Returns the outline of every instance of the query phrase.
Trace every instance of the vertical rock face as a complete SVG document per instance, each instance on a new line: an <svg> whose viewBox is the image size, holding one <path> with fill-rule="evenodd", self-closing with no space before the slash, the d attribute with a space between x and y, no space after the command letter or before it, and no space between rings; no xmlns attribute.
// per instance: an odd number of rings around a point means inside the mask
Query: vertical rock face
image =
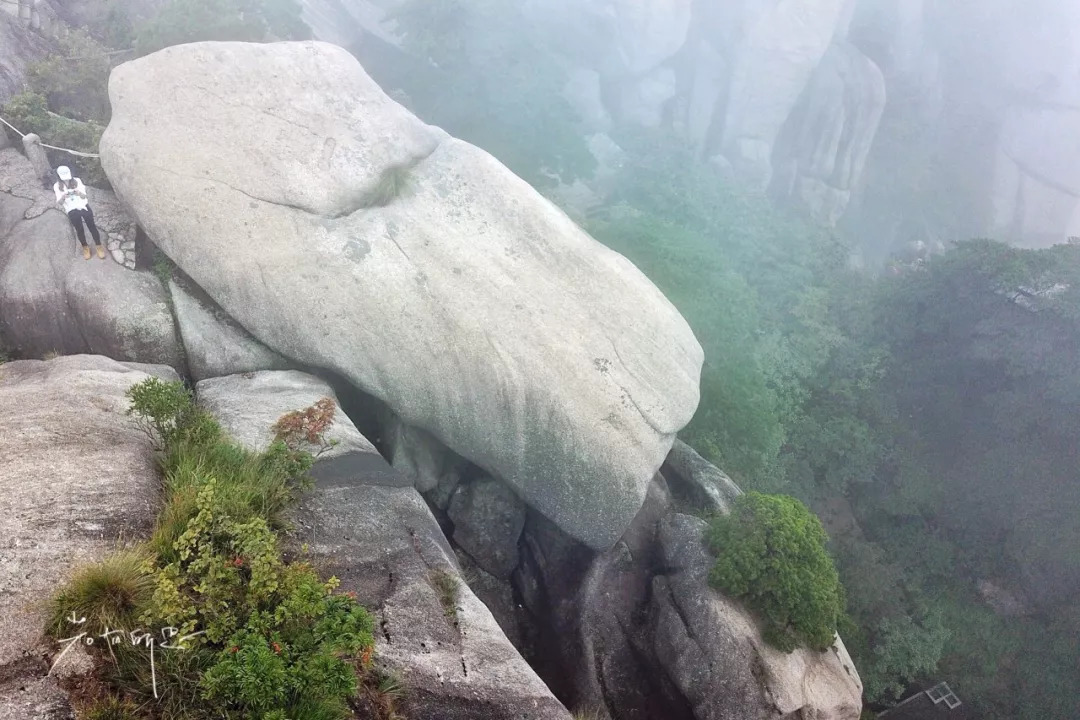
<svg viewBox="0 0 1080 720"><path fill-rule="evenodd" d="M120 363L98 356L71 356L48 361L19 361L0 365L0 625L0 719L18 720L70 717L71 710L52 678L45 677L50 665L41 636L45 625L44 603L75 568L99 560L123 542L145 540L157 510L159 481L150 440L125 413L130 405L124 394L131 386L152 376L176 381L176 373L168 367Z"/></svg>
<svg viewBox="0 0 1080 720"><path fill-rule="evenodd" d="M780 141L774 151L772 164L776 171L771 188L773 196L803 209L820 224L831 226L836 224L847 207L863 169L884 110L886 98L884 77L875 64L848 42L837 42L832 45L818 66L797 107L788 118Z"/></svg>
<svg viewBox="0 0 1080 720"><path fill-rule="evenodd" d="M790 0L748 9L742 23L743 31L735 47L728 89L721 152L745 182L763 189L768 186L772 174L771 159L773 144L834 37L845 6L844 0Z"/></svg>
<svg viewBox="0 0 1080 720"><path fill-rule="evenodd" d="M558 209L484 152L424 124L384 94L344 50L321 43L201 43L172 47L116 68L110 79L113 119L101 142L102 161L111 181L151 239L227 312L266 346L297 362L333 370L392 408L407 424L429 431L456 452L511 485L521 498L573 535L600 549L616 541L640 507L648 483L697 405L703 351L675 307L630 262L589 237Z"/></svg>
<svg viewBox="0 0 1080 720"><path fill-rule="evenodd" d="M642 510L615 547L594 555L544 521L529 517L521 543L521 562L512 580L528 621L517 624L539 629L523 641L532 647L541 668L554 657L567 686L560 690L580 707L606 708L604 717L679 720L777 720L796 717L823 720L858 720L861 710L862 683L841 640L823 653L801 649L789 654L774 650L763 641L754 616L739 604L712 590L707 579L714 560L704 544L705 521L681 511L725 512L740 490L721 472L684 445L678 445L651 486Z"/></svg>
<svg viewBox="0 0 1080 720"><path fill-rule="evenodd" d="M1023 246L1040 247L1063 241L1067 236L1080 234L1080 101L1075 105L1046 105L1016 106L1009 109L1001 129L996 159L993 207L995 236L1007 238Z"/></svg>
<svg viewBox="0 0 1080 720"><path fill-rule="evenodd" d="M525 524L527 508L508 487L494 479L489 478L460 485L451 497L447 510L448 517L454 522L453 541L470 555L483 570L500 579L507 580L519 562L518 541Z"/></svg>
<svg viewBox="0 0 1080 720"><path fill-rule="evenodd" d="M1080 160L1075 140L1078 130L1078 41L1080 37L1080 10L1075 3L1043 2L1025 6L1000 0L925 3L918 0L893 0L883 3L861 2L850 37L885 70L891 96L899 99L888 108L870 168L871 190L883 199L866 207L863 234L881 237L896 235L898 240L989 236L1026 246L1047 246L1080 231L1076 182L1068 169ZM891 207L900 209L896 231L874 222L876 216L888 215ZM922 188L913 199L900 195L907 186Z"/></svg>
<svg viewBox="0 0 1080 720"><path fill-rule="evenodd" d="M0 106L6 103L10 97L19 92L24 84L27 65L45 57L48 50L48 43L41 36L27 30L25 24L19 20L17 15L18 3L12 8L5 2L0 5ZM5 132L0 129L0 136Z"/></svg>
<svg viewBox="0 0 1080 720"><path fill-rule="evenodd" d="M1012 31L1003 40L1002 83L1010 101L1003 113L997 147L993 204L995 234L1023 245L1038 247L1064 241L1068 235L1080 235L1080 136L1080 10L1073 2L1046 7L1042 13L1031 13L1017 8L1002 19L1012 24Z"/></svg>

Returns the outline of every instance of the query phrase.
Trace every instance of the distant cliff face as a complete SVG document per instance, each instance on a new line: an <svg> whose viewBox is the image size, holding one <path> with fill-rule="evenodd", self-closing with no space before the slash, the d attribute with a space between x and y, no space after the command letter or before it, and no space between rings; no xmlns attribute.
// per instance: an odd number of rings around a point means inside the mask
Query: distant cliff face
<svg viewBox="0 0 1080 720"><path fill-rule="evenodd" d="M1080 233L1080 73L1080 11L1068 3L1045 0L1022 6L1002 0L937 3L926 0L796 0L779 4L752 0L718 3L701 0L623 0L582 2L522 0L532 28L568 59L572 77L567 91L593 132L606 130L613 122L672 127L747 185L769 191L778 201L797 206L824 225L848 224L884 252L906 242L990 234L1028 245L1044 246ZM394 26L382 19L394 0L304 0L305 15L318 36L347 45L367 31L393 42Z"/></svg>
<svg viewBox="0 0 1080 720"><path fill-rule="evenodd" d="M45 56L47 44L43 37L28 31L18 17L5 11L6 6L0 3L0 105L6 103L8 99L19 91L24 80L27 65Z"/></svg>

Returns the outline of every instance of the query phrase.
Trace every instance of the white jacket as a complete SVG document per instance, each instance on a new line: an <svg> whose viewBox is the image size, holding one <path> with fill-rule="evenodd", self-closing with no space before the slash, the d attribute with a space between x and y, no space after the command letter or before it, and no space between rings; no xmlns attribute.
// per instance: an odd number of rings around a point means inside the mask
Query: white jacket
<svg viewBox="0 0 1080 720"><path fill-rule="evenodd" d="M79 178L74 178L75 188L67 188L64 183L58 182L54 184L54 192L58 203L62 203L64 212L67 213L73 210L85 210L88 206L88 201L85 186Z"/></svg>

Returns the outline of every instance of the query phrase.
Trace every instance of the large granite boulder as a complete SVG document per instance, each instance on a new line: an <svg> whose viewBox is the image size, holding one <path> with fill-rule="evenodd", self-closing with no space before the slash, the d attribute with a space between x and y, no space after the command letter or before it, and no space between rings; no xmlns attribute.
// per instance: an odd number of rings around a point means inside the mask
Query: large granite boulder
<svg viewBox="0 0 1080 720"><path fill-rule="evenodd" d="M316 485L293 515L295 550L304 545L305 557L325 572L340 578L342 590L355 592L359 601L377 614L376 656L387 671L399 675L408 690L403 713L414 720L571 720L567 712L509 642L490 613L462 580L454 554L420 494L372 450L355 449L356 454L368 453L367 462L355 464L350 473L320 473L321 457L315 467ZM297 373L260 372L257 380L241 376L202 381L196 387L197 401L216 415L230 436L251 448L261 447L271 435L271 426L283 412L302 409L328 388L315 378ZM347 417L340 416L332 434L363 439Z"/></svg>
<svg viewBox="0 0 1080 720"><path fill-rule="evenodd" d="M9 346L23 356L40 357L50 353L67 354L94 353L125 361L157 363L182 368L183 360L165 290L155 274L132 270L110 259L84 261L67 218L56 208L52 192L40 186L28 161L14 149L0 150L0 332ZM90 188L90 197L102 233L125 237L133 233L131 221L119 211L109 193Z"/></svg>
<svg viewBox="0 0 1080 720"><path fill-rule="evenodd" d="M168 367L120 363L100 356L70 356L47 361L18 361L0 365L0 619L0 720L40 720L72 716L65 695L46 674L53 660L41 636L45 624L43 602L80 566L102 559L118 546L147 537L158 501L159 478L149 437L125 414L130 404L124 394L131 386L152 376L176 381L176 373Z"/></svg>
<svg viewBox="0 0 1080 720"><path fill-rule="evenodd" d="M742 494L742 490L727 475L710 463L683 441L677 439L662 468L663 476L669 480L674 497L679 506L685 508L698 508L707 514L728 513L732 510L735 499Z"/></svg>
<svg viewBox="0 0 1080 720"><path fill-rule="evenodd" d="M554 206L486 153L422 123L384 94L345 50L321 43L202 43L173 47L116 68L110 80L113 119L101 142L102 162L115 188L154 242L229 314L268 347L293 360L335 371L390 406L407 424L429 430L455 451L511 485L523 500L593 547L606 548L618 538L640 507L648 482L697 406L702 350L678 312L628 260L595 242Z"/></svg>

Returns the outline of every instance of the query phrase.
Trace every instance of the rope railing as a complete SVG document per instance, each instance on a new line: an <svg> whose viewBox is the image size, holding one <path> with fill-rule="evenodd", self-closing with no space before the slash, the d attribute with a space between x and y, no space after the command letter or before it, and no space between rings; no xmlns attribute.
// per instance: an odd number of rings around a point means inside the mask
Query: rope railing
<svg viewBox="0 0 1080 720"><path fill-rule="evenodd" d="M71 149L49 145L50 144L40 143L41 147L69 154L73 156L87 158L100 158L100 155L95 153L88 153ZM2 117L0 117L0 123L8 127L22 138L26 138L26 134L22 132Z"/></svg>

